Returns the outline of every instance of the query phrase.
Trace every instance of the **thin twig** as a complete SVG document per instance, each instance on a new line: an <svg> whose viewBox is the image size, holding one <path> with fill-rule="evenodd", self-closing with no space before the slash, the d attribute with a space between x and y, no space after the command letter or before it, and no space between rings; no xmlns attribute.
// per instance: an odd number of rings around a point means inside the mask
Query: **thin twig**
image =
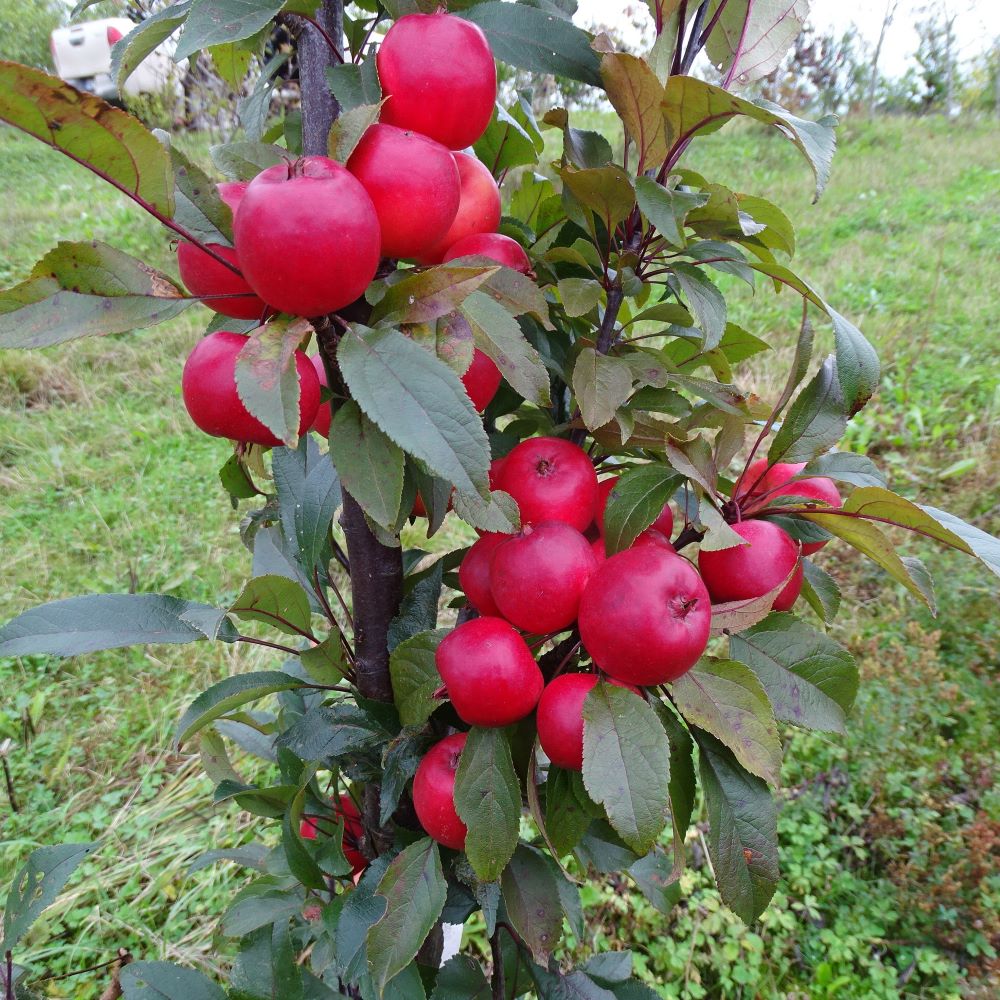
<svg viewBox="0 0 1000 1000"><path fill-rule="evenodd" d="M285 11L285 16L297 18L307 22L321 35L338 62L343 63L344 59L340 49L329 34L316 19L308 15L298 12Z"/></svg>

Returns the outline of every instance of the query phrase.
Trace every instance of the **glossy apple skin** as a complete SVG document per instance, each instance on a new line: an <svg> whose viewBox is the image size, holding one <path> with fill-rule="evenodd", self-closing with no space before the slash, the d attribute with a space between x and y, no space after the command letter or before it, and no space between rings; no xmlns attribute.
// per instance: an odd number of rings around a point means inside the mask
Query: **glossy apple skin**
<svg viewBox="0 0 1000 1000"><path fill-rule="evenodd" d="M492 597L502 616L518 628L539 635L560 631L570 626L576 619L583 590L598 564L586 538L574 528L560 521L548 521L524 527L521 532L505 537L493 552L490 573Z"/></svg>
<svg viewBox="0 0 1000 1000"><path fill-rule="evenodd" d="M747 543L723 550L699 552L698 563L702 577L714 604L758 598L771 591L789 577L799 560L799 546L787 533L775 524L760 519L748 519L730 526Z"/></svg>
<svg viewBox="0 0 1000 1000"><path fill-rule="evenodd" d="M496 68L488 41L480 28L468 21L445 13L426 14L414 13L398 19L385 35L376 57L378 75L386 101L381 110L381 120L385 123L416 131L455 151L471 145L481 137L492 117L497 91Z"/></svg>
<svg viewBox="0 0 1000 1000"><path fill-rule="evenodd" d="M483 412L495 396L502 380L501 372L490 358L477 348L474 352L472 362L468 370L462 375L461 380L465 389L477 411Z"/></svg>
<svg viewBox="0 0 1000 1000"><path fill-rule="evenodd" d="M332 822L342 820L344 824L342 847L345 858L352 867L353 874L358 876L367 866L368 862L358 847L364 833L359 810L349 794L344 793L339 797ZM329 819L329 817L316 817L304 816L300 825L300 838L305 839L316 839L319 830L317 819Z"/></svg>
<svg viewBox="0 0 1000 1000"><path fill-rule="evenodd" d="M491 579L491 564L494 553L498 546L512 536L496 533L484 533L470 548L463 559L459 569L459 580L461 588L472 607L482 615L492 617L501 616L492 594Z"/></svg>
<svg viewBox="0 0 1000 1000"><path fill-rule="evenodd" d="M800 596L804 580L804 569L800 558L794 574L775 600L771 606L774 611L789 611Z"/></svg>
<svg viewBox="0 0 1000 1000"><path fill-rule="evenodd" d="M236 359L248 339L244 336L230 331L216 331L199 341L185 363L181 382L183 399L188 412L195 424L206 433L213 436L274 447L282 443L268 428L249 413L238 395L235 379ZM315 369L303 351L296 351L295 362L300 388L300 415L299 434L304 434L313 423L319 406L320 388Z"/></svg>
<svg viewBox="0 0 1000 1000"><path fill-rule="evenodd" d="M444 738L429 749L418 765L413 782L413 803L419 822L427 834L438 843L455 850L464 850L467 828L458 816L454 802L454 786L459 760L467 738L466 733L458 733Z"/></svg>
<svg viewBox="0 0 1000 1000"><path fill-rule="evenodd" d="M597 498L595 505L595 514L594 519L602 535L604 534L604 519L608 499L620 477L616 476L611 476L599 481ZM669 540L673 531L673 512L668 503L653 522L650 528L664 535Z"/></svg>
<svg viewBox="0 0 1000 1000"><path fill-rule="evenodd" d="M347 162L347 168L362 184L372 201L380 223L382 256L394 258L412 258L424 253L443 237L455 218L460 202L460 178L455 161L448 149L424 135L378 122L369 128Z"/></svg>
<svg viewBox="0 0 1000 1000"><path fill-rule="evenodd" d="M481 233L468 236L453 244L442 258L444 262L464 257L482 256L527 275L533 274L530 261L523 247L516 240L498 233Z"/></svg>
<svg viewBox="0 0 1000 1000"><path fill-rule="evenodd" d="M262 319L268 311L267 305L255 294L246 280L223 265L203 250L186 241L181 241L177 246L178 267L182 283L191 294L200 298L207 307L227 317L241 319ZM218 255L238 267L236 250L217 244L206 245Z"/></svg>
<svg viewBox="0 0 1000 1000"><path fill-rule="evenodd" d="M455 628L438 646L435 661L453 706L460 718L471 726L502 727L522 719L532 712L544 687L542 675L525 641L510 624L496 617L481 617L464 623Z"/></svg>
<svg viewBox="0 0 1000 1000"><path fill-rule="evenodd" d="M597 477L590 459L582 449L568 440L552 437L539 437L521 441L509 454L498 477L498 488L510 494L518 504L523 526L550 520L564 521L582 532L592 521L598 486Z"/></svg>
<svg viewBox="0 0 1000 1000"><path fill-rule="evenodd" d="M310 428L326 440L329 436L330 426L332 418L330 402L320 403L316 416ZM325 367L319 354L310 358L318 379L321 389L326 388L328 384Z"/></svg>
<svg viewBox="0 0 1000 1000"><path fill-rule="evenodd" d="M584 723L582 715L583 705L587 695L599 681L597 674L567 673L555 677L545 688L539 701L536 714L537 732L542 749L554 765L568 770L583 771L583 753ZM641 696L640 689L610 677L609 683L628 689Z"/></svg>
<svg viewBox="0 0 1000 1000"><path fill-rule="evenodd" d="M361 296L374 277L380 257L380 231L377 213L363 186L346 168L324 156L306 156L290 164L281 163L266 169L251 180L235 215L234 236L238 260L245 279L263 300L279 311L313 318L340 309Z"/></svg>
<svg viewBox="0 0 1000 1000"><path fill-rule="evenodd" d="M458 211L450 227L441 239L420 258L421 263L430 264L440 263L448 250L458 242L474 234L493 233L499 225L502 209L499 189L489 169L472 155L458 152L453 154L460 178L460 199Z"/></svg>
<svg viewBox="0 0 1000 1000"><path fill-rule="evenodd" d="M691 668L704 651L709 638L712 601L699 575L685 559L659 545L643 545L612 556L592 575L581 600L578 623L583 644L599 667L619 680L635 685L646 686L672 681Z"/></svg>

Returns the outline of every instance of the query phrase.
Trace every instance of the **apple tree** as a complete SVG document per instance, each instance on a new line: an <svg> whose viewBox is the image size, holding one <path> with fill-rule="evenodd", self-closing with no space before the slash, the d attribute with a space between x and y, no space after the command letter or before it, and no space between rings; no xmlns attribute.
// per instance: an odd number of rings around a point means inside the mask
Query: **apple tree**
<svg viewBox="0 0 1000 1000"><path fill-rule="evenodd" d="M782 765L782 725L842 734L859 685L853 656L827 633L842 597L819 552L845 545L932 606L928 571L898 548L898 528L968 554L1000 575L1000 542L948 513L898 496L868 456L836 449L850 421L878 389L879 359L862 332L790 266L796 235L783 209L760 195L733 190L685 165L685 152L738 117L795 145L821 194L831 172L836 120L807 121L736 91L773 70L796 38L807 5L730 0L648 0L657 39L641 58L573 25L574 0L357 0L182 0L163 7L115 45L112 69L120 85L155 46L176 36L178 59L204 51L235 86L257 65L236 140L213 148L210 172L128 114L35 69L0 63L0 117L96 173L163 223L184 283L102 242L61 242L0 298L0 348L53 350L75 338L147 329L202 301L215 313L179 377L190 418L220 442L221 499L232 502L251 561L240 597L223 607L149 593L75 596L26 611L0 628L0 656L77 656L130 645L203 642L258 645L274 655L268 670L236 673L196 696L176 726L175 745L200 754L218 806L257 816L257 843L211 853L246 870L219 927L236 945L227 991L195 970L144 959L120 972L125 997L641 998L655 994L632 975L630 953L595 955L577 969L560 962L563 929L583 937L580 882L622 873L660 910L672 905L693 819L707 817L709 855L723 901L748 922L764 911L780 878L775 796ZM3 927L5 997L31 995L32 972L13 961L25 931L96 844L64 844L34 851L9 893ZM766 338L731 321L727 299L742 289L801 301L798 342L780 394L764 400L739 386L747 365L768 365ZM577 126L565 107L534 116L529 92L497 104L496 63L597 88L619 117L616 143ZM261 58L276 22L293 35L302 110L271 117L270 96L287 53ZM488 962L461 953L441 964L442 928L480 912L490 940ZM702 50L718 72L714 83L689 75ZM480 533L471 547L455 543L456 518Z"/></svg>

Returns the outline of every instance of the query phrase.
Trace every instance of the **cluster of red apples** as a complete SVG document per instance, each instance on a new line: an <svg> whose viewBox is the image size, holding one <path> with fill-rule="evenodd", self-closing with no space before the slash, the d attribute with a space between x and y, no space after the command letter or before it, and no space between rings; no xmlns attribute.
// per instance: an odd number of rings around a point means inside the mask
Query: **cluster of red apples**
<svg viewBox="0 0 1000 1000"><path fill-rule="evenodd" d="M689 670L703 653L709 640L713 605L760 599L774 593L774 610L788 610L799 596L803 580L801 557L825 543L802 546L775 523L748 515L731 526L746 543L722 550L698 552L697 568L672 546L673 514L668 504L627 550L605 557L604 511L618 477L599 480L589 455L569 440L539 436L522 442L490 470L494 487L510 494L518 504L523 527L516 535L483 534L469 550L460 567L459 580L468 602L481 615L458 626L439 644L435 661L456 714L469 726L504 727L535 713L538 741L549 760L558 767L580 771L583 766L583 706L588 692L603 678L642 697L641 688L671 682ZM441 844L461 850L467 831L454 806L455 775L466 735L459 732L440 741L423 757L414 779L413 803L424 830ZM824 478L793 479L804 466L761 461L750 464L735 504L750 515L764 511L775 496L792 496L839 507L841 499L832 481ZM550 638L575 626L595 672L558 673L546 683L526 637Z"/></svg>
<svg viewBox="0 0 1000 1000"><path fill-rule="evenodd" d="M219 195L233 213L234 246L178 244L179 275L189 291L220 314L237 319L262 321L273 312L312 318L335 312L361 298L385 258L431 265L466 257L484 257L529 274L531 269L525 250L515 240L496 232L501 218L501 196L490 170L464 149L480 138L491 120L496 96L496 68L486 37L474 23L444 13L405 15L390 28L377 53L377 66L385 100L378 122L367 130L345 165L323 156L308 156L265 169L251 181L218 184ZM246 409L235 386L236 360L247 338L224 329L204 337L188 358L181 381L185 404L197 427L212 435L269 447L282 442ZM329 405L320 403L326 376L319 356L311 360L300 350L294 358L300 386L300 435L312 428L327 437L331 418ZM483 411L497 391L502 377L491 360L478 350L462 381L476 408Z"/></svg>

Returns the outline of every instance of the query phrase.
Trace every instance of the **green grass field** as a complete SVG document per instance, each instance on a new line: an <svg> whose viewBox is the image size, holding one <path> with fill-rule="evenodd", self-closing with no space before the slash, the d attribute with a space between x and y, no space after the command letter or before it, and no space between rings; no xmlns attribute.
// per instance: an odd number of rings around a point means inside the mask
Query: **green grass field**
<svg viewBox="0 0 1000 1000"><path fill-rule="evenodd" d="M1000 659L997 582L967 561L907 541L910 553L926 555L938 581L940 617L934 620L875 571L834 550L823 556L853 602L836 631L862 661L863 691L846 741L790 733L781 823L783 883L764 919L748 930L720 906L698 837L681 901L667 919L623 891L588 889L585 902L594 937L578 946L634 946L663 997L985 997L1000 990L997 852L1000 847L995 669ZM831 184L813 207L809 171L780 137L739 129L691 151L689 165L741 190L781 203L798 229L797 268L873 339L885 362L884 388L855 424L850 440L887 466L893 485L1000 534L1000 136L995 123L891 120L843 125ZM212 966L224 963L230 944L217 937L214 920L242 877L234 868L215 867L188 879L185 866L202 851L252 837L253 822L229 808L215 811L196 760L169 752L169 732L184 703L214 679L270 662L265 654L206 645L102 654L65 662L42 657L0 662L0 742L12 739L8 756L18 811L0 790L0 887L4 887L35 846L107 835L106 846L32 932L26 957L57 975L105 961L122 945L141 956ZM148 590L216 602L234 598L249 572L249 560L215 473L227 456L226 444L197 433L182 410L179 384L182 362L209 317L193 309L165 327L32 353L0 353L0 621L40 602L89 591ZM59 239L101 239L172 271L169 241L159 227L80 168L28 138L0 134L0 285L14 284ZM782 378L799 316L795 299L760 286L755 297L738 292L733 318L775 346L777 355L749 386L766 396ZM51 997L97 997L107 982L91 975L49 983Z"/></svg>

